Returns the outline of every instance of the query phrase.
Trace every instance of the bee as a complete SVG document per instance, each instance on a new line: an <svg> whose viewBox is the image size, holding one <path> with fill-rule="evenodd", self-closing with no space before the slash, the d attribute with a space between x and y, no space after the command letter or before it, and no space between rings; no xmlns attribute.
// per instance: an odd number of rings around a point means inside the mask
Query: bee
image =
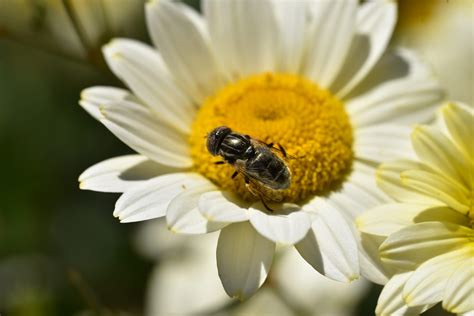
<svg viewBox="0 0 474 316"><path fill-rule="evenodd" d="M242 174L245 180L246 186L250 193L260 198L263 204L269 211L273 211L265 202L280 202L282 199L281 191L290 187L291 181L291 173L289 168L285 162L280 156L276 154L277 150L284 158L288 157L285 150L280 144L277 149L272 142L268 144L262 141L253 138L247 135L232 131L229 127L221 126L212 130L207 137L207 148L210 154L214 156L220 156L225 161L219 161L215 164L230 164L236 169L231 178L235 178L238 174Z"/></svg>

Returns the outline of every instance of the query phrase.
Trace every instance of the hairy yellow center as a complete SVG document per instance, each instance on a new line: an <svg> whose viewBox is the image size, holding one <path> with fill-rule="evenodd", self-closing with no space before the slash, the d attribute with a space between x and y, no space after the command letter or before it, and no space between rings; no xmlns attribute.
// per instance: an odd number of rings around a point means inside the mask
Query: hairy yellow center
<svg viewBox="0 0 474 316"><path fill-rule="evenodd" d="M285 160L291 172L291 186L282 192L285 202L298 202L331 189L342 179L350 168L353 156L352 147L352 126L341 102L329 92L298 76L282 74L265 73L247 78L227 86L203 103L193 124L190 139L192 157L194 161L194 169L205 176L223 189L234 191L247 200L256 199L247 189L242 176L231 179L234 169L231 165L215 165L219 157L214 157L207 151L205 135L217 126L227 126L236 132L249 135L253 138L269 143L282 144L290 157Z"/></svg>

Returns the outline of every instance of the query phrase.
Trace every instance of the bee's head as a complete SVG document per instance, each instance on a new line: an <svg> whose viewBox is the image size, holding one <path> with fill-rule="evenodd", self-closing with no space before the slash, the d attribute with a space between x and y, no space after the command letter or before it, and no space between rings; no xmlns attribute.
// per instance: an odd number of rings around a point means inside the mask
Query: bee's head
<svg viewBox="0 0 474 316"><path fill-rule="evenodd" d="M207 139L207 148L210 153L214 156L218 155L219 149L220 146L224 138L230 133L231 133L231 129L225 126L221 126L214 129L208 134Z"/></svg>

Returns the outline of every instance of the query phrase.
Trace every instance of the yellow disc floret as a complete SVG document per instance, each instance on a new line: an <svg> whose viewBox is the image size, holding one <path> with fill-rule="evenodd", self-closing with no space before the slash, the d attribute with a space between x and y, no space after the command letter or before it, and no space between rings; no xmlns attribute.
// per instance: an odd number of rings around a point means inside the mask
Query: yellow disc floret
<svg viewBox="0 0 474 316"><path fill-rule="evenodd" d="M324 193L336 185L349 171L353 157L352 146L352 128L342 103L328 91L301 77L290 75L266 73L250 77L227 86L203 103L194 121L190 138L191 154L194 161L194 169L205 176L223 189L236 192L242 197L249 200L255 198L248 192L242 177L231 179L234 168L229 165L214 165L218 158L214 157L207 151L205 136L216 127L224 125L239 133L247 134L256 139L269 143L282 144L290 157L285 160L291 172L291 186L282 193L286 202L299 202L314 195Z"/></svg>

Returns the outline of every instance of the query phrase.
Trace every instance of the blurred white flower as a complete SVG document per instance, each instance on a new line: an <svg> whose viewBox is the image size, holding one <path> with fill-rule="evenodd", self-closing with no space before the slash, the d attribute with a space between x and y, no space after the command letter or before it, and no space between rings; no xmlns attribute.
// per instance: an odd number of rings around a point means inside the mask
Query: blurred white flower
<svg viewBox="0 0 474 316"><path fill-rule="evenodd" d="M212 312L218 315L238 316L263 315L296 316L302 313L306 315L328 315L349 316L362 298L367 294L369 283L362 279L349 284L332 281L319 274L292 249L283 248L278 251L274 268L267 283L257 294L247 301L238 303L227 297L217 275L215 252L218 237L216 233L191 237L182 235L178 236L166 230L164 221L149 221L139 229L135 243L140 252L150 258L158 261L149 279L145 314L150 316L167 315L194 315L199 314L208 315Z"/></svg>
<svg viewBox="0 0 474 316"><path fill-rule="evenodd" d="M452 1L432 0L398 0L400 10L398 24L395 30L393 44L415 49L424 59L431 64L442 86L447 90L448 98L474 104L473 90L474 64L473 60L474 52L474 2L470 0L456 0Z"/></svg>
<svg viewBox="0 0 474 316"><path fill-rule="evenodd" d="M376 259L357 247L359 235L352 222L361 211L386 201L384 194L375 187L374 165L387 159L406 156L411 150L408 138L409 124L430 119L442 93L437 82L423 64L408 50L385 53L396 19L396 4L391 1L368 2L361 5L356 1L258 1L208 0L202 2L203 16L180 3L164 0L148 2L146 9L149 32L158 50L136 41L116 38L102 50L110 68L132 91L109 87L93 87L83 91L80 103L88 112L139 154L114 158L91 167L80 176L80 188L108 192L125 192L116 203L114 214L124 223L166 216L168 227L176 233L201 234L220 230L217 252L217 268L226 292L233 297L248 298L263 284L269 272L277 244L294 245L302 257L319 272L335 280L349 282L358 279L360 272L378 284L386 281L385 272ZM204 137L210 130L222 124L255 138L284 145L290 155L301 158L287 160L292 176L292 185L284 193L284 203L275 207L276 212L269 212L249 194L242 177L231 179L233 168L229 165L217 166L206 148Z"/></svg>
<svg viewBox="0 0 474 316"><path fill-rule="evenodd" d="M441 301L444 308L453 313L461 314L474 311L474 160L474 111L467 106L451 103L441 107L440 114L444 127L434 126L418 126L412 134L412 142L418 159L398 161L382 164L378 171L378 185L398 202L376 207L360 216L357 220L358 227L362 232L387 237L380 248L380 255L384 263L397 269L397 273L386 285L379 299L377 314L386 315L399 314L423 310Z"/></svg>
<svg viewBox="0 0 474 316"><path fill-rule="evenodd" d="M40 1L18 0L10 1L0 1L0 39L4 36L20 42L37 45L46 49L58 51L72 57L84 59L93 58L98 54L101 45L114 36L124 36L135 37L141 34L144 23L143 0L102 0L98 1L68 0L48 0Z"/></svg>

